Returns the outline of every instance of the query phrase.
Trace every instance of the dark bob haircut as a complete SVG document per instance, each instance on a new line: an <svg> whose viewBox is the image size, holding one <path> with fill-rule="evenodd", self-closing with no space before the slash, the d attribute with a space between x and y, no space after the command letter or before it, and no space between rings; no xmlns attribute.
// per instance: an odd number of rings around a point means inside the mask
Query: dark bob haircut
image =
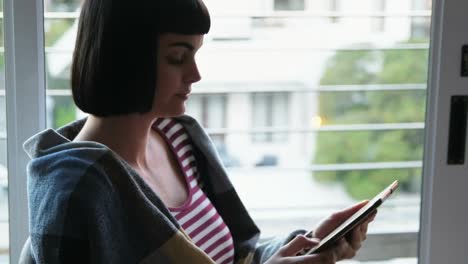
<svg viewBox="0 0 468 264"><path fill-rule="evenodd" d="M151 109L156 86L158 36L165 33L192 34L206 34L210 27L210 18L207 8L201 0L141 0L137 1L119 0L85 0L80 14L78 30L71 70L71 83L74 102L82 111L101 117L120 115L132 113L145 113Z"/></svg>

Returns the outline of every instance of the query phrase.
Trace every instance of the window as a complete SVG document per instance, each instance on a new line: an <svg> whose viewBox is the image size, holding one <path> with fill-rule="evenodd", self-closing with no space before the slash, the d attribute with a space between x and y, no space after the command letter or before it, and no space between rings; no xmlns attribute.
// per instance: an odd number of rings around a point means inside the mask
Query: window
<svg viewBox="0 0 468 264"><path fill-rule="evenodd" d="M406 263L415 263L419 224L422 141L424 125L430 14L431 1L399 0L391 9L408 15L391 18L397 23L380 23L378 38L373 27L375 21L372 15L356 16L348 15L356 10L386 9L391 1L333 0L313 1L318 10L328 12L307 17L270 15L250 13L235 13L236 19L229 22L232 29L239 20L243 28L249 27L241 37L222 36L217 39L206 38L198 57L205 76L194 90L194 94L187 106L187 111L204 125L215 141L234 185L254 219L263 231L264 238L284 234L296 228L307 228L331 212L370 196L396 177L403 182L402 188L380 211L379 218L370 229L371 235L367 244L379 248L377 256L369 254L372 250L362 250L361 260L376 259L384 263L392 263L391 259L403 257ZM58 127L83 115L74 106L70 93L69 74L80 0L45 0L45 27L48 127ZM6 196L0 193L0 264L4 260L8 249ZM306 10L307 1L278 0L274 2L274 10L283 11ZM4 153L4 105L0 102L0 159L1 166ZM211 12L213 17L230 17L230 9L222 10L224 0L206 0L209 9L211 1L218 1L218 10ZM255 26L260 19L275 21L269 26ZM258 199L258 185L268 184L263 193L263 199ZM241 3L260 6L266 2L248 0ZM2 90L4 80L0 78L0 95ZM380 21L388 19L384 13Z"/></svg>
<svg viewBox="0 0 468 264"><path fill-rule="evenodd" d="M314 9L308 16L284 15L259 16L246 14L254 22L249 40L242 42L226 41L222 43L206 41L201 57L205 74L216 77L203 79L198 86L208 91L216 82L219 91L226 94L226 128L210 133L224 133L227 151L239 160L239 165L228 168L231 179L246 206L266 237L284 234L295 228L311 227L329 213L357 201L371 197L395 178L404 183L397 194L380 211L379 219L371 226L368 246L379 248L377 256L364 249L359 259L364 262L371 259L387 263L403 258L402 263L416 263L419 226L420 195L428 56L429 33L422 31L416 41L412 30L414 17L430 21L430 7L426 6L419 12L413 12L411 0L387 1L349 1L327 0L320 3L313 0ZM258 198L257 186L267 183L269 187L262 190L262 199ZM276 26L258 26L260 21L274 21ZM228 9L218 14L230 14Z"/></svg>
<svg viewBox="0 0 468 264"><path fill-rule="evenodd" d="M79 117L81 113L75 106L71 96L70 75L70 71L72 55L76 35L78 16L81 0L44 0L45 15L44 24L45 31L46 65L47 111L47 126L57 128Z"/></svg>

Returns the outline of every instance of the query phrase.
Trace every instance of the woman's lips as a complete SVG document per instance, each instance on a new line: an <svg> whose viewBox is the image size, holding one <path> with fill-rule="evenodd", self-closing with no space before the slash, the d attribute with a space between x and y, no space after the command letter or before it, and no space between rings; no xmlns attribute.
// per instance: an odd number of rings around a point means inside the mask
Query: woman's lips
<svg viewBox="0 0 468 264"><path fill-rule="evenodd" d="M182 99L187 100L189 98L190 94L191 93L186 93L182 94L177 94L178 97Z"/></svg>

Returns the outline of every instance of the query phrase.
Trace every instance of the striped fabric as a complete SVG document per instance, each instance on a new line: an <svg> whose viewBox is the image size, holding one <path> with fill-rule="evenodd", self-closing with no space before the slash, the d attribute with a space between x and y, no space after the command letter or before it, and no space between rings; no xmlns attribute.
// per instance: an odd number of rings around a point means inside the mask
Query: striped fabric
<svg viewBox="0 0 468 264"><path fill-rule="evenodd" d="M189 193L188 198L182 206L175 208L168 208L171 213L196 245L212 258L217 264L232 264L234 259L234 246L231 234L225 223L203 191L201 182L198 176L198 170L190 141L188 136L182 125L178 123L173 119L167 118L160 118L155 123L153 127L164 138L171 148L178 161L180 167L185 177Z"/></svg>

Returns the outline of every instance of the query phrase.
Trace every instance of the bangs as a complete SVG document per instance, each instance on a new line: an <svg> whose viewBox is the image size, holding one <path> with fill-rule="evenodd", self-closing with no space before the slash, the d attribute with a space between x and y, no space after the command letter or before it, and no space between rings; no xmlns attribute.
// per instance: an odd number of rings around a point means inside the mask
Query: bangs
<svg viewBox="0 0 468 264"><path fill-rule="evenodd" d="M159 9L161 11L158 17L158 33L175 33L188 35L193 34L204 34L208 33L211 23L209 13L204 3L200 0L162 0Z"/></svg>

